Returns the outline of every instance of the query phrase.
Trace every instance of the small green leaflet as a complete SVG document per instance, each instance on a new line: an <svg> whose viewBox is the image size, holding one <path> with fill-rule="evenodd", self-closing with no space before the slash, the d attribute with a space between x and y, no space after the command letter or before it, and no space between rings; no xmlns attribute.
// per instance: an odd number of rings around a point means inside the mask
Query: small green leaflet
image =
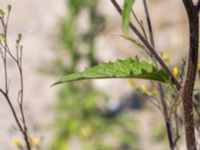
<svg viewBox="0 0 200 150"><path fill-rule="evenodd" d="M123 11L122 18L123 16L123 30L126 35L128 33L130 18L130 16L133 4L135 1L136 0L124 0Z"/></svg>
<svg viewBox="0 0 200 150"><path fill-rule="evenodd" d="M141 79L154 80L166 83L171 83L171 79L169 75L161 69L157 69L156 66L145 61L141 62L137 58L133 59L134 58L128 58L130 59L122 60L118 60L114 62L102 63L93 67L85 69L83 72L75 73L70 74L65 76L61 79L54 83L53 86L59 84L66 82L79 80L92 79L99 79L118 78L136 78Z"/></svg>

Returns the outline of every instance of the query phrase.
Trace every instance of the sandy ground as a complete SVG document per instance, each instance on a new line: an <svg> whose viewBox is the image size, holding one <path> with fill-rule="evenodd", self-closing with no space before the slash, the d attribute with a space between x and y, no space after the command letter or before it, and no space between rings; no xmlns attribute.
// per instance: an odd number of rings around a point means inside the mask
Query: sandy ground
<svg viewBox="0 0 200 150"><path fill-rule="evenodd" d="M22 33L24 38L22 42L24 46L24 60L25 98L25 110L28 122L33 136L42 137L45 139L44 143L46 143L52 133L49 124L52 120L53 116L52 107L56 99L56 94L57 88L50 88L50 85L56 80L53 77L41 75L37 70L39 66L53 57L55 49L57 48L54 38L57 32L57 21L65 15L65 9L64 0L17 0L17 2L12 0L0 0L0 7L5 9L7 4L12 4L13 8L9 29L10 43L14 41L17 33ZM181 0L170 0L154 3L154 0L150 6L151 14L153 19L157 44L157 47L161 52L168 51L172 62L177 62L177 54L180 58L185 55L185 49L187 49L186 43L187 37L186 18ZM106 60L120 58L118 57L126 58L133 54L141 54L141 51L136 50L131 43L125 41L116 35L121 34L120 24L121 20L119 16L108 0L102 0L99 9L101 13L107 16L107 29L97 38L96 45L97 51L96 55L101 60ZM19 133L11 126L16 124L15 123L4 99L0 95L0 119L0 150L7 150L11 149L10 143L13 137L19 136ZM98 88L102 89L111 96L111 99L118 99L123 95L130 92L131 88L127 84L119 91L118 87L127 81L104 81L94 81ZM11 93L12 97L16 96L15 90L16 92L18 85L18 76L14 68L14 64L10 62ZM140 17L144 17L141 12L143 8L139 7L141 1L137 1L134 8ZM144 112L141 122L143 128L147 127L148 120ZM144 141L149 139L144 134L140 137L144 140L143 147L145 149L150 147L148 142ZM122 42L127 44L121 45ZM0 73L2 75L2 70L1 68Z"/></svg>

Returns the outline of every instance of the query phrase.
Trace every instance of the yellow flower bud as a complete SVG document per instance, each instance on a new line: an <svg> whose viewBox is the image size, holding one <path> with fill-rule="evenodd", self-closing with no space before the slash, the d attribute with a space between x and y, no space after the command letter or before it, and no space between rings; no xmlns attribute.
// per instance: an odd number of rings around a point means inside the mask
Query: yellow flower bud
<svg viewBox="0 0 200 150"><path fill-rule="evenodd" d="M40 140L37 138L30 138L30 144L33 146L38 146L40 144Z"/></svg>
<svg viewBox="0 0 200 150"><path fill-rule="evenodd" d="M12 145L16 146L17 147L22 147L21 142L20 143L19 139L15 138L12 140Z"/></svg>
<svg viewBox="0 0 200 150"><path fill-rule="evenodd" d="M169 56L168 53L164 53L163 56L164 61L168 61L169 60Z"/></svg>
<svg viewBox="0 0 200 150"><path fill-rule="evenodd" d="M179 73L179 71L178 67L174 67L173 70L174 77L175 75L176 77Z"/></svg>

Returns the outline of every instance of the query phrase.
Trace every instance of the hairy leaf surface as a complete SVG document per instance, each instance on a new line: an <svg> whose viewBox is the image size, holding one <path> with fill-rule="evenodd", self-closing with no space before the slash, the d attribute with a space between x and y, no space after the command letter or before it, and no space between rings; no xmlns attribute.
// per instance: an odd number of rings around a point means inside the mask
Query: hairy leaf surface
<svg viewBox="0 0 200 150"><path fill-rule="evenodd" d="M79 80L90 79L99 79L118 78L134 78L152 80L160 81L166 83L170 83L171 81L170 76L165 72L161 69L157 69L156 66L145 61L141 62L137 58L133 59L134 58L130 58L126 60L118 60L114 62L103 63L90 68L85 69L83 72L80 72L67 75L62 78L52 85L60 84L66 82Z"/></svg>

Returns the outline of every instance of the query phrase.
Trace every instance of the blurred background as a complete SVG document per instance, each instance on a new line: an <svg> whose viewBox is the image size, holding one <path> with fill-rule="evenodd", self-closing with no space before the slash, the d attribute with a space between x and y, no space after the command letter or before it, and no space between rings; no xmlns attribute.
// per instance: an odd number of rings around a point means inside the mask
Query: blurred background
<svg viewBox="0 0 200 150"><path fill-rule="evenodd" d="M131 43L119 36L123 34L121 28L121 18L109 0L28 0L20 0L16 1L10 0L0 0L1 9L5 9L7 4L12 4L12 12L9 25L9 40L11 47L14 47L14 43L17 33L23 34L24 55L23 60L24 64L25 96L25 112L31 136L37 138L41 149L52 150L143 150L147 149L158 150L168 150L168 143L164 124L162 114L151 102L152 97L145 93L148 88L152 90L148 82L141 80L129 80L125 79L82 81L67 84L50 88L50 85L60 77L75 71L80 71L87 67L95 65L103 61L115 60L119 58L126 58L133 57L137 55L144 59L148 59L142 50L136 47ZM172 66L179 65L181 59L185 58L187 48L187 20L181 0L149 0L149 7L152 20L156 44L160 54L168 52ZM1 120L0 125L0 150L17 149L14 145L11 144L13 137L22 140L19 132L14 128L15 123L8 107L2 96L0 96L0 116ZM14 64L10 61L10 85L12 95L15 99L18 86L16 70ZM146 20L143 12L142 1L137 0L134 6L134 10L139 18ZM150 91L156 95L156 91ZM144 20L144 25L146 28L146 23Z"/></svg>

